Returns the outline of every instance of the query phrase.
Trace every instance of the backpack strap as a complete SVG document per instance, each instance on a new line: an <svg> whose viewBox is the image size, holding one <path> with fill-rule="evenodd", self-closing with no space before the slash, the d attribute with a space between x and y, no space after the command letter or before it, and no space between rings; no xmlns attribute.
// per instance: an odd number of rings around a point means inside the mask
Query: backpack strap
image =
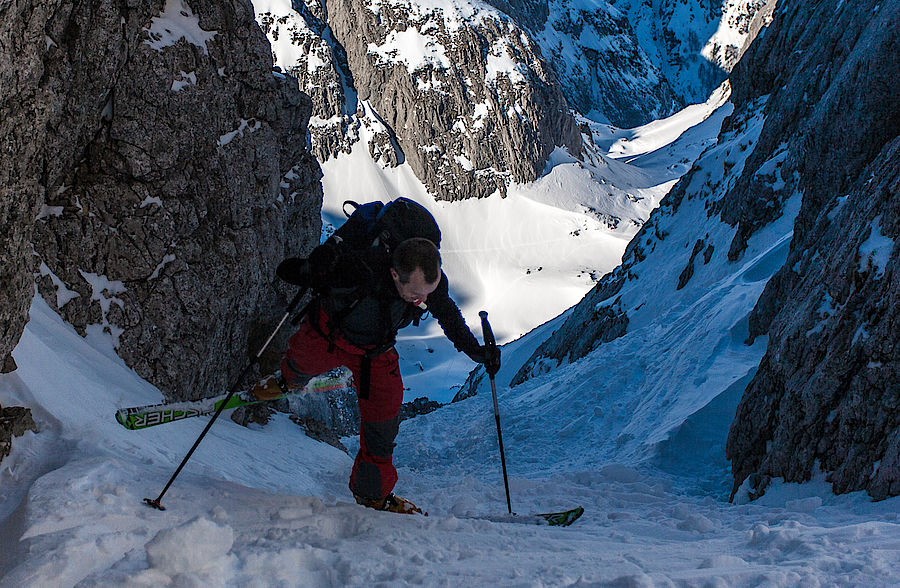
<svg viewBox="0 0 900 588"><path fill-rule="evenodd" d="M342 206L342 211L348 219L359 207L360 209L360 204L352 200L345 200ZM348 213L347 210L347 205L351 205L353 207L353 211Z"/></svg>

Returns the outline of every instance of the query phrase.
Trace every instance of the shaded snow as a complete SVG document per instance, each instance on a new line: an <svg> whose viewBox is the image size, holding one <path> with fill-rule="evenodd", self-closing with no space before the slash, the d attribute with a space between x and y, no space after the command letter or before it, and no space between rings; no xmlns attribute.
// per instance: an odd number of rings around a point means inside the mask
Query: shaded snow
<svg viewBox="0 0 900 588"><path fill-rule="evenodd" d="M37 297L24 335L14 354L20 370L0 377L0 403L31 405L43 432L18 438L0 473L0 586L219 586L522 585L847 585L890 586L900 573L898 498L872 504L863 494L835 497L821 480L801 486L776 482L761 501L736 506L684 486L685 480L647 464L632 466L605 460L595 449L589 458L578 458L579 449L605 440L584 427L597 416L546 403L555 393L541 384L501 390L500 401L514 510L522 514L583 504L587 514L567 530L470 518L506 512L489 394L479 396L402 424L396 460L402 477L398 490L431 511L427 518L378 513L353 504L345 483L352 460L332 447L312 441L281 414L266 428L245 429L222 417L163 500L165 513L143 506L143 497L155 497L207 420L199 417L141 431L126 431L111 418L116 407L157 401L160 394L117 360L90 347ZM704 471L703 446L686 447L678 458ZM506 347L510 359L531 353L521 340ZM570 446L574 459L557 461L549 449ZM593 369L615 378L616 368L597 361ZM541 423L539 428L523 427L529 420Z"/></svg>
<svg viewBox="0 0 900 588"><path fill-rule="evenodd" d="M892 251L894 247L894 241L889 237L884 235L881 230L881 222L882 216L880 215L873 220L868 238L859 246L859 271L864 271L870 268L874 271L875 278L880 279L884 274L887 266L890 260Z"/></svg>

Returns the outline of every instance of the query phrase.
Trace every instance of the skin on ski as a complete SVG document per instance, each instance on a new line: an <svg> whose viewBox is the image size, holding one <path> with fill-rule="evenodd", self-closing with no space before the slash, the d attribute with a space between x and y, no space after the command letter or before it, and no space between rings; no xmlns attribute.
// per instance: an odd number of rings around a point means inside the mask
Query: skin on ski
<svg viewBox="0 0 900 588"><path fill-rule="evenodd" d="M129 430L137 430L198 416L206 415L215 413L226 399L227 395L192 402L165 403L120 409L116 414L116 421ZM271 400L276 400L303 392L323 392L334 391L348 388L349 384L344 377L330 376L325 378L314 379L302 390L291 391ZM261 402L247 392L239 394L234 394L228 401L223 410L255 404Z"/></svg>

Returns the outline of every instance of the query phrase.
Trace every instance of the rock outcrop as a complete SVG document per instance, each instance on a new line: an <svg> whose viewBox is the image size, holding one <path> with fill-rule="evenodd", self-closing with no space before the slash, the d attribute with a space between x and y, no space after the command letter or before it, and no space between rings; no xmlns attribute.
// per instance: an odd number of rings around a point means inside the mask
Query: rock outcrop
<svg viewBox="0 0 900 588"><path fill-rule="evenodd" d="M279 65L297 75L305 92L323 97L310 128L313 148L321 161L345 151L365 137L371 157L386 167L406 162L438 199L453 200L505 192L508 183L534 180L542 173L550 153L558 146L566 146L573 155L581 152L581 136L553 73L526 32L506 15L484 4L426 7L404 0L370 3L359 0L341 0L327 5L327 12L317 0L283 8L283 14L261 13L258 17L280 55ZM292 42L280 46L288 32ZM311 48L313 52L296 51L299 47Z"/></svg>
<svg viewBox="0 0 900 588"><path fill-rule="evenodd" d="M769 347L738 408L727 445L737 488L743 483L751 497L761 494L772 477L803 482L818 470L825 471L836 493L865 489L876 499L900 494L900 273L898 266L900 227L900 97L896 82L900 74L900 2L833 2L813 7L801 2L782 2L771 30L747 53L734 73L737 100L768 94L771 119L761 138L771 147L785 140L792 148L780 175L798 175L803 201L786 263L768 284L750 319L750 338L768 333ZM732 200L725 213L741 223L734 250L743 243L742 234L752 232L766 210L778 208L779 200L750 180L743 188L743 198Z"/></svg>
<svg viewBox="0 0 900 588"><path fill-rule="evenodd" d="M524 182L536 179L542 172L550 153L557 146L566 146L572 154L580 153L580 134L561 91L535 43L507 15L477 5L430 8L405 0L389 0L373 4L359 0L339 0L329 4L329 23L335 37L346 50L359 98L370 103L392 132L415 174L440 198L450 200L487 196L498 190L503 194L509 181Z"/></svg>
<svg viewBox="0 0 900 588"><path fill-rule="evenodd" d="M39 158L40 145L35 145L34 129L44 120L52 117L52 108L29 106L39 82L42 67L40 61L41 50L46 43L42 26L48 7L23 4L18 6L4 5L0 11L0 72L0 235L0 282L4 291L0 301L0 364L6 365L27 321L29 307L33 296L32 275L34 264L31 245L32 224L40 209L45 191L38 176L25 170L33 169Z"/></svg>
<svg viewBox="0 0 900 588"><path fill-rule="evenodd" d="M654 337L661 353L684 353L680 368L698 390L680 413L702 407L740 382L748 381L728 436L727 451L734 473L734 490L752 498L761 494L772 477L804 482L821 468L837 493L863 489L878 498L900 494L900 413L897 312L900 293L896 268L900 227L897 173L900 126L900 102L895 81L900 73L897 26L900 21L900 1L847 3L837 0L812 6L798 1L778 3L772 23L743 56L732 75L734 113L724 124L716 146L709 149L672 190L627 248L621 266L601 280L551 338L542 344L514 378L514 384L572 362L626 336ZM640 410L661 412L664 421L673 401L652 382L638 381L649 389ZM722 369L703 366L726 348L736 371L717 384ZM746 364L766 334L767 347L749 372Z"/></svg>
<svg viewBox="0 0 900 588"><path fill-rule="evenodd" d="M273 70L269 44L255 21L251 3L169 0L125 5L113 2L64 2L47 0L6 5L0 12L4 24L0 130L3 147L4 207L12 207L13 228L9 268L15 268L13 304L3 303L3 311L18 319L2 325L19 325L31 295L30 270L34 267L40 292L79 332L111 343L127 364L174 399L196 398L223 390L244 364L251 346L271 327L286 297L272 290L274 267L284 254L307 250L319 240L321 191L317 162L305 151L306 124L312 106L292 80Z"/></svg>
<svg viewBox="0 0 900 588"><path fill-rule="evenodd" d="M367 118L355 116L358 107L353 90L353 79L343 47L333 39L327 21L324 6L317 0L272 2L259 7L256 18L272 45L276 65L298 80L299 88L312 98L312 113L309 125L309 133L312 152L319 161L325 161L339 153L350 153L353 144L359 140L359 127Z"/></svg>
<svg viewBox="0 0 900 588"><path fill-rule="evenodd" d="M0 461L11 453L12 445L12 438L21 436L27 431L37 431L30 409L22 407L4 407L0 406Z"/></svg>

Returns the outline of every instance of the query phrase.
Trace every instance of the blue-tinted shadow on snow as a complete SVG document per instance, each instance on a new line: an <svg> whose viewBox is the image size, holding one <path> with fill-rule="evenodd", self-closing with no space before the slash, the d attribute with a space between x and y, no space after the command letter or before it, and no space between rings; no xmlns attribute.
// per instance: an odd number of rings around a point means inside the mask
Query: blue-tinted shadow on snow
<svg viewBox="0 0 900 588"><path fill-rule="evenodd" d="M730 463L725 456L725 446L730 426L743 393L757 371L755 367L685 420L668 438L657 445L657 455L651 462L661 470L675 477L679 485L690 494L701 494L725 501L729 498L732 485Z"/></svg>

